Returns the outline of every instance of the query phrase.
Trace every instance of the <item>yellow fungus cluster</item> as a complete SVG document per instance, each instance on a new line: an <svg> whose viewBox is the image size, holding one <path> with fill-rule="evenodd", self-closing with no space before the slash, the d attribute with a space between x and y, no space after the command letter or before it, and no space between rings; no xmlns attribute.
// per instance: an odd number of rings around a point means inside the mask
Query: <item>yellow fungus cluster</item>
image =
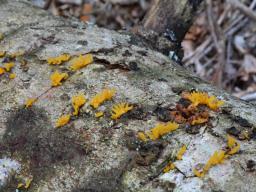
<svg viewBox="0 0 256 192"><path fill-rule="evenodd" d="M37 98L31 98L27 99L25 103L25 107L28 108L32 106L37 100Z"/></svg>
<svg viewBox="0 0 256 192"><path fill-rule="evenodd" d="M186 145L183 145L179 150L176 157L177 160L182 160L182 156L183 156L187 149Z"/></svg>
<svg viewBox="0 0 256 192"><path fill-rule="evenodd" d="M103 89L105 90L101 90L103 91L99 93L94 96L90 102L90 105L94 108L96 109L97 108L105 101L107 100L111 100L114 95L115 95L116 91L115 89Z"/></svg>
<svg viewBox="0 0 256 192"><path fill-rule="evenodd" d="M208 93L202 92L197 92L193 91L192 93L185 93L182 97L191 101L193 106L195 107L199 105L205 105L209 107L210 109L215 110L216 110L224 104L224 101L219 100L214 96L209 96Z"/></svg>
<svg viewBox="0 0 256 192"><path fill-rule="evenodd" d="M111 118L115 120L119 118L124 114L133 109L133 106L129 106L129 104L125 103L121 103L114 105L112 108L112 114Z"/></svg>
<svg viewBox="0 0 256 192"><path fill-rule="evenodd" d="M92 54L88 54L84 55L81 55L75 58L71 61L71 64L70 69L74 71L78 70L92 63L93 62L93 58Z"/></svg>
<svg viewBox="0 0 256 192"><path fill-rule="evenodd" d="M1 67L0 68L0 75L1 75L5 73L5 69Z"/></svg>
<svg viewBox="0 0 256 192"><path fill-rule="evenodd" d="M104 102L106 100L110 100L114 95L116 91L113 89L104 89L104 90L93 97L90 103L90 105L94 108L98 108L100 104ZM112 114L111 118L115 120L122 116L125 113L133 109L133 107L126 103L119 103L121 104L117 104L112 107ZM72 105L74 110L73 115L76 116L79 114L79 109L85 104L87 100L83 94L79 94L72 97ZM69 121L69 119L67 115L63 115L57 120L56 127L60 127L66 125ZM105 114L101 111L95 113L95 117L97 117L98 118L103 116Z"/></svg>
<svg viewBox="0 0 256 192"><path fill-rule="evenodd" d="M4 37L4 36L1 32L0 35L0 42Z"/></svg>
<svg viewBox="0 0 256 192"><path fill-rule="evenodd" d="M182 160L182 156L183 156L187 149L186 145L183 145L179 150L177 153L176 158L178 160ZM171 160L165 167L163 170L164 173L166 173L170 171L171 170L175 169L175 165Z"/></svg>
<svg viewBox="0 0 256 192"><path fill-rule="evenodd" d="M141 132L138 132L137 136L141 141L145 142L149 139L148 138L145 133L140 131Z"/></svg>
<svg viewBox="0 0 256 192"><path fill-rule="evenodd" d="M73 115L76 116L79 114L79 109L85 104L86 100L85 96L83 95L85 94L79 94L74 96L73 96L71 101L72 103L73 108L74 110ZM62 127L63 126L67 124L68 123L69 123L71 116L70 114L66 115L62 115L56 122L56 128Z"/></svg>
<svg viewBox="0 0 256 192"><path fill-rule="evenodd" d="M177 123L173 122L168 122L166 123L160 123L158 124L153 128L145 133L141 132L138 133L138 138L143 141L147 141L148 139L148 138L152 140L156 140L169 133L176 130L180 126Z"/></svg>
<svg viewBox="0 0 256 192"><path fill-rule="evenodd" d="M51 75L50 79L51 77L51 84L53 87L58 86L62 84L61 82L66 79L68 78L68 74L66 73L60 73L57 71L56 71Z"/></svg>
<svg viewBox="0 0 256 192"><path fill-rule="evenodd" d="M228 135L227 138L227 143L229 150L227 153L228 155L232 155L238 152L240 148L240 144L232 137Z"/></svg>
<svg viewBox="0 0 256 192"><path fill-rule="evenodd" d="M72 97L72 105L74 109L73 115L77 116L79 112L79 109L85 104L86 100L85 96L82 94L78 94L80 95L76 95Z"/></svg>
<svg viewBox="0 0 256 192"><path fill-rule="evenodd" d="M218 164L220 164L224 161L225 157L225 151L221 150L219 151L215 151L214 153L209 159L203 168L203 170L200 170L200 171L196 169L193 170L194 174L198 177L204 177L207 172L208 172L210 168Z"/></svg>
<svg viewBox="0 0 256 192"><path fill-rule="evenodd" d="M24 183L18 183L17 188L18 189L22 189L20 188L27 189L30 187L30 186L33 179L26 179Z"/></svg>
<svg viewBox="0 0 256 192"><path fill-rule="evenodd" d="M191 125L195 125L202 124L208 122L208 118L201 117L197 117L195 118L191 121Z"/></svg>
<svg viewBox="0 0 256 192"><path fill-rule="evenodd" d="M228 135L227 140L228 151L223 150L217 151L212 155L201 170L194 169L194 174L198 177L202 177L214 166L223 163L224 160L230 156L238 152L240 148L240 144L232 137ZM214 110L218 110L224 103L224 101L219 100L214 96L209 96L208 93L202 92L197 92L185 93L182 98L188 99L193 107L197 107L199 105L205 105ZM150 139L154 141L171 132L179 128L178 124L174 122L169 122L165 123L160 123L148 131L138 133L138 138L144 142ZM104 101L111 100L116 93L116 89L105 89L93 97L90 102L90 105L95 109L99 107ZM85 67L93 62L93 58L92 54L88 54L84 55L81 55L75 58L71 62L70 69L75 71ZM111 118L115 120L119 118L124 114L133 109L133 106L126 103L120 103L113 106L111 112ZM83 94L79 94L72 97L72 105L74 110L73 115L77 116L81 107L85 104L87 100ZM51 76L51 86L53 87L61 85L63 81L68 78L68 74L55 71ZM47 60L48 64L59 65L64 62L70 60L71 56L68 54L63 54L56 57L48 58ZM66 125L70 122L71 114L65 114L58 118L55 125L58 128ZM11 71L15 64L13 62L9 62L0 67L0 75ZM200 124L207 122L208 118L199 117L191 120L191 125ZM176 160L182 160L182 158L187 149L186 145L183 145L177 153ZM32 179L28 179L23 183L19 183L17 188L29 189ZM163 170L165 173L176 168L173 162L169 162ZM26 108L30 107L36 102L38 98L29 98L25 104ZM19 52L8 55L11 59L22 55L25 53ZM101 117L105 114L101 111L95 113L95 117ZM4 57L6 55L6 51L0 51L0 57ZM16 74L10 73L8 78L12 79L16 77ZM0 34L0 40L4 37Z"/></svg>
<svg viewBox="0 0 256 192"><path fill-rule="evenodd" d="M90 54L86 54L88 55L81 55L73 60L72 62L71 69L73 70L77 70L89 64L93 61L92 55ZM68 78L70 76L66 73L61 73L57 71L55 71L50 77L51 82L51 86L54 87L62 85L62 82ZM56 57L48 58L47 60L48 64L57 65L69 60L71 58L70 54L63 54ZM77 115L79 111L79 108L86 102L80 97L76 98L74 98L74 101L72 101L74 109L74 115ZM10 71L10 70L14 65L14 63L6 63L2 69L0 66L0 75L5 73L6 71ZM26 107L30 107L38 98L36 100L34 99L28 99L25 104ZM22 55L23 53L19 52L21 53L14 53L8 56L11 57L16 57ZM16 77L14 73L9 75L9 78L12 79ZM104 91L106 99L108 99L108 95ZM4 52L0 52L0 54L4 55L6 53Z"/></svg>
<svg viewBox="0 0 256 192"><path fill-rule="evenodd" d="M101 117L105 114L101 111L97 112L95 114L96 119L97 118Z"/></svg>
<svg viewBox="0 0 256 192"><path fill-rule="evenodd" d="M62 63L69 60L71 57L69 54L64 54L60 55L56 57L52 57L47 59L48 64L56 65L60 65Z"/></svg>
<svg viewBox="0 0 256 192"><path fill-rule="evenodd" d="M3 51L0 51L0 58L5 56L5 53L7 52Z"/></svg>
<svg viewBox="0 0 256 192"><path fill-rule="evenodd" d="M61 127L65 125L70 121L71 115L69 114L67 115L63 115L57 120L56 124L56 128L57 128Z"/></svg>
<svg viewBox="0 0 256 192"><path fill-rule="evenodd" d="M16 76L16 74L15 73L11 73L9 76L10 79L14 79Z"/></svg>
<svg viewBox="0 0 256 192"><path fill-rule="evenodd" d="M204 177L207 172L208 172L210 168L216 165L223 163L223 161L231 155L232 155L238 152L240 148L240 144L232 137L228 135L227 138L227 143L229 150L227 151L222 150L218 151L215 151L214 153L209 159L205 165L202 170L200 170L194 169L193 171L195 175L195 176L200 177Z"/></svg>
<svg viewBox="0 0 256 192"><path fill-rule="evenodd" d="M148 132L147 135L148 135L150 139L154 140L158 139L167 134L177 129L180 126L177 123L173 122L169 122L165 124L161 123L157 125Z"/></svg>
<svg viewBox="0 0 256 192"><path fill-rule="evenodd" d="M175 169L176 166L175 165L173 162L170 162L164 167L163 172L166 173L170 171Z"/></svg>
<svg viewBox="0 0 256 192"><path fill-rule="evenodd" d="M5 63L3 66L8 73L12 68L13 68L15 64L12 62L8 62L10 63Z"/></svg>
<svg viewBox="0 0 256 192"><path fill-rule="evenodd" d="M6 63L2 66L4 67L0 67L0 75L1 75L7 72L10 72L15 65L13 62L8 62L10 63ZM9 76L10 79L14 79L16 76L16 74L12 73L10 73Z"/></svg>

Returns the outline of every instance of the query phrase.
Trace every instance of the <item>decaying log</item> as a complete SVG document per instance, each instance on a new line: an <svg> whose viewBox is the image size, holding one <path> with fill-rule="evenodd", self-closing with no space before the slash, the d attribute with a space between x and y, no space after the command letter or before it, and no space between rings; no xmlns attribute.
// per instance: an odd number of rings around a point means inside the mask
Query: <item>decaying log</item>
<svg viewBox="0 0 256 192"><path fill-rule="evenodd" d="M0 148L0 184L1 190L7 192L16 190L18 184L33 179L27 191L55 192L116 191L255 191L256 183L255 159L256 155L255 129L256 125L256 110L254 105L235 98L224 91L216 88L203 81L172 61L161 53L153 50L138 38L130 34L120 33L81 23L75 20L66 20L52 16L48 13L32 6L24 1L18 0L14 1L0 0L0 31L3 35L0 45L0 51L7 51L7 54L22 53L14 59L9 56L1 58L1 63L11 61L16 62L12 72L16 74L16 78L10 80L8 72L0 76L0 133L1 137ZM156 141L141 142L137 138L138 131L148 130L156 125L160 120L170 120L161 118L161 113L168 114L170 109L174 108L181 97L181 91L197 90L204 91L225 101L224 105L219 112L211 112L209 123L191 128L181 124L177 130ZM71 97L82 92L89 99L106 87L116 89L116 94L113 100L105 102L100 108L96 110L86 104L81 108L78 116L73 116L66 126L56 129L55 122L61 115L72 113ZM241 145L239 152L224 160L222 164L212 167L202 179L194 176L193 169L201 164L205 164L211 155L218 150L225 149L227 132L235 137ZM47 65L47 58L57 56L66 52L73 56L88 53L93 54L94 62L81 70L73 72L69 70L70 61L60 65ZM126 102L133 105L134 109L117 120L111 120L111 109L114 103ZM175 162L176 169L166 173L162 172L163 168L183 144L187 146L183 159ZM69 73L69 78L60 86L51 88L50 76L56 70ZM40 96L32 107L25 108L24 104L28 98L35 98ZM100 118L95 117L96 111L104 111L104 116Z"/></svg>
<svg viewBox="0 0 256 192"><path fill-rule="evenodd" d="M201 4L203 0L171 0L173 1L165 0L155 0L150 10L145 17L143 21L143 25L145 29L152 30L160 34L164 34L167 38L173 42L177 43L181 43L185 35L192 23L197 11L201 8Z"/></svg>
<svg viewBox="0 0 256 192"><path fill-rule="evenodd" d="M204 4L202 0L174 0L170 1L166 0L154 0L152 4L151 8L143 20L140 26L134 27L133 32L139 36L140 41L147 42L149 47L150 48L169 56L174 60L179 63L183 57L183 51L181 47L181 43L199 10L203 7Z"/></svg>

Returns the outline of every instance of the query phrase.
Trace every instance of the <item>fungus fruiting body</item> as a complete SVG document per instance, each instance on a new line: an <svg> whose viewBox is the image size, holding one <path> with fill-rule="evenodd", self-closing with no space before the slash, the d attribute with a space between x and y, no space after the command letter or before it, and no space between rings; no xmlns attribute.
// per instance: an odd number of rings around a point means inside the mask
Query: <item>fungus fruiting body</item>
<svg viewBox="0 0 256 192"><path fill-rule="evenodd" d="M225 151L221 150L219 151L215 151L214 153L209 159L204 167L204 171L208 171L212 166L223 163L223 162L225 158Z"/></svg>
<svg viewBox="0 0 256 192"><path fill-rule="evenodd" d="M0 68L0 75L1 75L5 73L5 69L1 67Z"/></svg>
<svg viewBox="0 0 256 192"><path fill-rule="evenodd" d="M232 137L228 135L227 138L227 144L229 149L228 154L228 155L232 155L238 152L240 148L240 144Z"/></svg>
<svg viewBox="0 0 256 192"><path fill-rule="evenodd" d="M183 155L186 151L187 150L186 145L183 145L179 150L177 153L176 158L178 160L182 160L182 157ZM165 167L163 170L164 173L166 173L170 171L171 170L175 169L176 166L175 165L171 160Z"/></svg>
<svg viewBox="0 0 256 192"><path fill-rule="evenodd" d="M232 137L228 135L227 138L227 143L228 151L221 150L219 151L215 151L214 153L209 159L205 165L202 170L193 169L194 174L198 177L202 177L208 172L210 168L216 165L223 163L223 161L229 157L230 156L238 152L240 148L240 144Z"/></svg>
<svg viewBox="0 0 256 192"><path fill-rule="evenodd" d="M206 123L208 121L208 117L194 117L196 118L192 118L191 121L191 125L194 125Z"/></svg>
<svg viewBox="0 0 256 192"><path fill-rule="evenodd" d="M105 114L101 111L95 113L95 117L97 117L98 118L103 116Z"/></svg>
<svg viewBox="0 0 256 192"><path fill-rule="evenodd" d="M13 68L15 64L12 62L8 62L10 63L5 63L3 66L8 73L12 68Z"/></svg>
<svg viewBox="0 0 256 192"><path fill-rule="evenodd" d="M3 51L0 51L0 58L5 56L5 53L7 52Z"/></svg>
<svg viewBox="0 0 256 192"><path fill-rule="evenodd" d="M193 169L193 172L195 176L200 178L204 177L205 173L203 171L195 169Z"/></svg>
<svg viewBox="0 0 256 192"><path fill-rule="evenodd" d="M183 98L190 100L193 106L195 107L201 104L201 105L205 105L209 107L210 109L214 110L218 110L224 103L224 101L219 100L214 96L209 96L208 93L202 92L194 92L196 91L189 93L185 93L183 94Z"/></svg>
<svg viewBox="0 0 256 192"><path fill-rule="evenodd" d="M11 73L9 76L10 79L14 79L16 76L16 74L15 73Z"/></svg>
<svg viewBox="0 0 256 192"><path fill-rule="evenodd" d="M138 132L138 135L137 135L140 140L144 142L146 142L148 139L146 135L145 136L144 132Z"/></svg>
<svg viewBox="0 0 256 192"><path fill-rule="evenodd" d="M22 188L24 185L23 183L18 183L17 188L18 189Z"/></svg>
<svg viewBox="0 0 256 192"><path fill-rule="evenodd" d="M177 123L173 122L170 122L166 123L162 123L158 124L148 132L146 133L149 137L151 140L155 140L160 138L165 135L177 129L180 126Z"/></svg>
<svg viewBox="0 0 256 192"><path fill-rule="evenodd" d="M165 167L163 170L164 173L166 173L170 171L171 170L175 169L175 164L173 162L169 162Z"/></svg>
<svg viewBox="0 0 256 192"><path fill-rule="evenodd" d="M29 188L33 179L32 178L28 178L27 180L26 178L24 183L22 182L23 183L18 183L17 188L18 189L22 188L27 189Z"/></svg>
<svg viewBox="0 0 256 192"><path fill-rule="evenodd" d="M187 149L186 145L183 145L179 150L176 157L177 160L182 160L182 156L183 156Z"/></svg>
<svg viewBox="0 0 256 192"><path fill-rule="evenodd" d="M32 106L37 100L37 98L31 98L27 99L25 103L25 107L28 108Z"/></svg>
<svg viewBox="0 0 256 192"><path fill-rule="evenodd" d="M68 78L68 74L66 73L60 73L57 71L56 71L51 75L50 79L51 77L51 84L53 87L61 85L63 80L67 79Z"/></svg>
<svg viewBox="0 0 256 192"><path fill-rule="evenodd" d="M169 122L165 123L160 123L158 124L153 128L148 131L145 132L145 135L143 132L139 132L138 134L138 138L143 141L147 141L148 139L148 138L152 140L156 140L169 133L178 129L179 125L177 123L173 122Z"/></svg>
<svg viewBox="0 0 256 192"><path fill-rule="evenodd" d="M73 115L77 116L79 112L79 109L85 104L86 100L85 96L82 94L78 94L80 95L76 95L72 97L72 105L74 109Z"/></svg>
<svg viewBox="0 0 256 192"><path fill-rule="evenodd" d="M205 165L202 170L193 169L194 174L198 177L204 177L207 172L208 172L210 168L216 165L223 163L223 162L225 158L225 151L221 150L219 151L215 151L214 153L209 159Z"/></svg>
<svg viewBox="0 0 256 192"><path fill-rule="evenodd" d="M56 65L60 65L62 63L69 60L71 57L69 54L64 54L60 55L56 57L52 57L47 59L48 64Z"/></svg>
<svg viewBox="0 0 256 192"><path fill-rule="evenodd" d="M75 58L71 61L71 64L70 69L74 71L78 70L92 63L93 62L93 58L92 54L88 54L84 55L81 55Z"/></svg>
<svg viewBox="0 0 256 192"><path fill-rule="evenodd" d="M71 115L69 114L67 115L62 115L56 122L56 128L62 127L63 126L67 124L70 120Z"/></svg>
<svg viewBox="0 0 256 192"><path fill-rule="evenodd" d="M111 100L112 98L115 94L116 93L115 89L103 89L105 90L101 90L103 91L94 96L90 102L90 105L94 108L96 109L97 108L105 101L107 100Z"/></svg>
<svg viewBox="0 0 256 192"><path fill-rule="evenodd" d="M133 107L131 104L130 107L128 103L121 103L114 105L112 108L112 114L111 118L115 120L119 118L124 114L133 109Z"/></svg>

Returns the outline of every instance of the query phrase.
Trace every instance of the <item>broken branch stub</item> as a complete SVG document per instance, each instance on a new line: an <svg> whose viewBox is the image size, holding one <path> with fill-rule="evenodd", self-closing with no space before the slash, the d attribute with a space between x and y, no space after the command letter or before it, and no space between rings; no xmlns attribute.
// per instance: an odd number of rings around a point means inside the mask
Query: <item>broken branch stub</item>
<svg viewBox="0 0 256 192"><path fill-rule="evenodd" d="M171 0L173 1L167 0L155 0L150 10L145 17L142 23L144 28L148 30L152 30L158 33L167 37L171 41L175 43L181 43L185 35L192 23L197 11L201 8L203 0Z"/></svg>

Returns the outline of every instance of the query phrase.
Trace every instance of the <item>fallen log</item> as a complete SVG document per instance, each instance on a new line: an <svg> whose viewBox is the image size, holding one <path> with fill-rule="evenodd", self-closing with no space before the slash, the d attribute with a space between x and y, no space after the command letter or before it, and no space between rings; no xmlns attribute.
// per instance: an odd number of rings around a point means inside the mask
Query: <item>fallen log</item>
<svg viewBox="0 0 256 192"><path fill-rule="evenodd" d="M166 56L152 48L148 42L132 34L112 31L81 23L75 20L67 20L49 15L49 13L34 7L24 1L12 1L0 0L0 33L3 34L0 43L0 51L6 51L1 58L2 67L7 63L15 63L10 72L6 71L0 76L0 130L1 136L0 151L1 157L0 166L0 185L2 191L13 191L18 188L30 191L70 191L74 192L85 191L254 191L256 186L255 166L256 142L256 110L254 105L235 98L226 92L216 88L205 82L171 60ZM176 121L172 113L177 108L177 104L187 101L182 94L199 91L215 96L225 104L217 110L207 110L209 117L205 123L194 125L187 121L179 122L179 128L158 138L152 137L143 141L138 136L139 132L146 133L160 122ZM225 156L220 163L215 163L201 178L195 174L195 168L204 166L215 152L221 150L225 152ZM93 97L107 88L116 90L114 97L105 102L97 109L89 105ZM91 54L94 62L78 70L69 70L74 58L82 54ZM126 103L133 108L118 119L112 119L111 108L118 103ZM72 97L83 93L88 101L81 107L77 116L73 114ZM58 86L52 86L51 76L56 70L69 76ZM72 59L58 65L49 65L46 60L68 53ZM227 134L231 135L240 146L239 151L231 155L227 141ZM56 121L64 114L72 114L69 123L56 129ZM184 144L187 148L181 159L176 159L177 152ZM175 164L173 170L165 171L170 162ZM28 99L35 99L29 105L25 106ZM10 73L16 74L16 78L10 78ZM103 116L99 117L97 112L103 112Z"/></svg>

